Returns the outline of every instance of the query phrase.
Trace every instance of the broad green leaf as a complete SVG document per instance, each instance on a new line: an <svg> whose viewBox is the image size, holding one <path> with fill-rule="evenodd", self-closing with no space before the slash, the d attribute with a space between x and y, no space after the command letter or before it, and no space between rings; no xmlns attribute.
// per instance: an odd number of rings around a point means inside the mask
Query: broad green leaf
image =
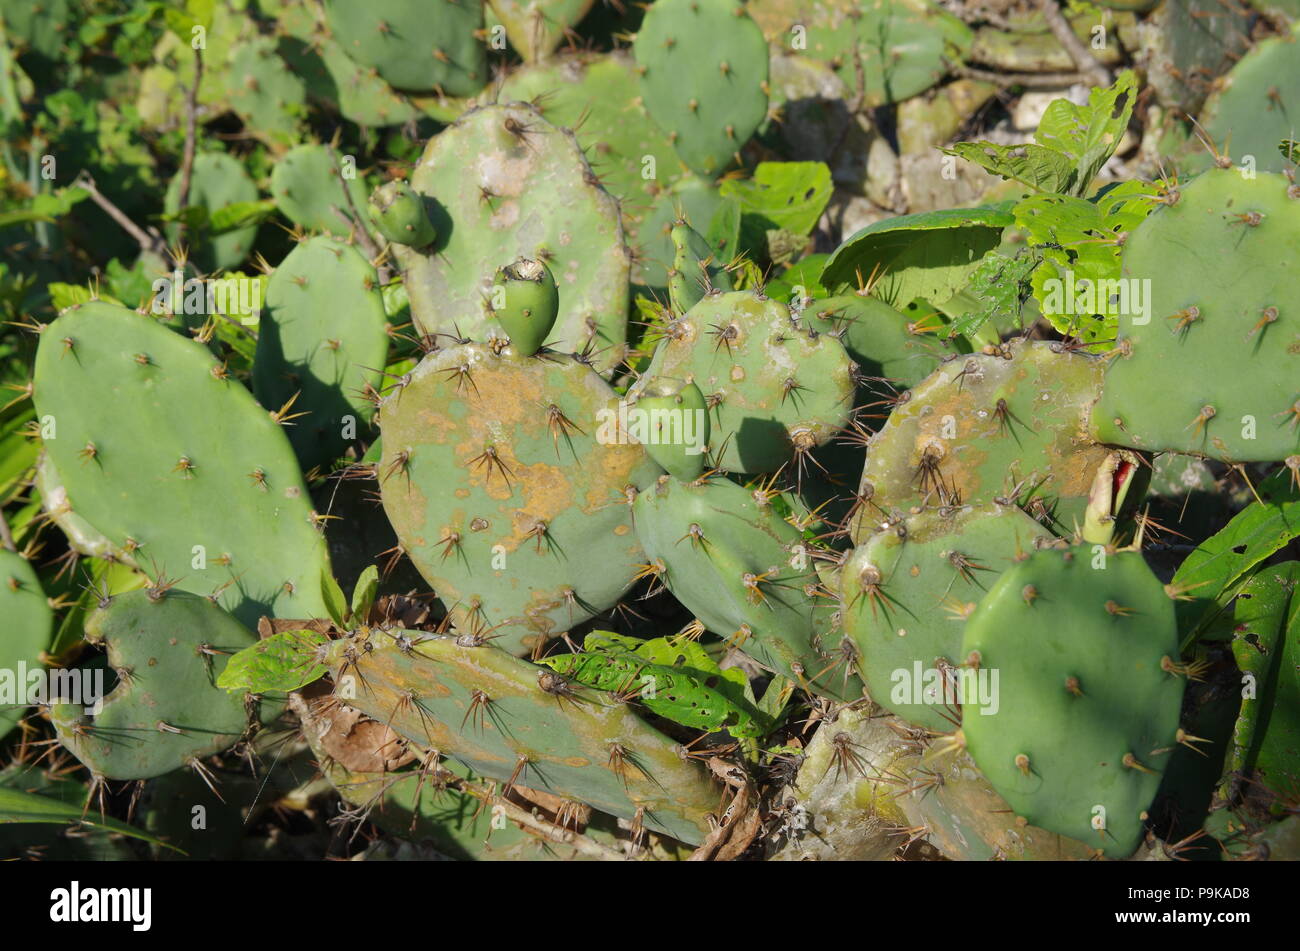
<svg viewBox="0 0 1300 951"><path fill-rule="evenodd" d="M1181 564L1172 581L1174 588L1190 601L1179 601L1179 624L1185 646L1193 641L1197 633L1225 607L1239 588L1238 584L1248 572L1300 534L1300 493L1289 470L1283 468L1258 486L1259 501L1251 504L1239 513L1220 531L1196 547Z"/></svg>
<svg viewBox="0 0 1300 951"><path fill-rule="evenodd" d="M760 162L756 168L752 180L724 180L719 187L723 198L733 198L738 202L744 215L760 218L763 230L782 229L806 236L815 227L831 196L832 188L830 169L822 162Z"/></svg>
<svg viewBox="0 0 1300 951"><path fill-rule="evenodd" d="M287 692L298 689L317 680L329 672L329 668L316 661L316 648L330 640L326 635L312 630L300 629L275 634L239 651L230 658L225 668L217 679L217 686L232 692L243 691L262 693L270 691Z"/></svg>
<svg viewBox="0 0 1300 951"><path fill-rule="evenodd" d="M1293 561L1264 567L1243 586L1234 607L1235 631L1231 647L1240 670L1252 678L1244 694L1225 771L1247 774L1259 769L1257 780L1277 792L1293 792L1300 788L1300 562Z"/></svg>
<svg viewBox="0 0 1300 951"><path fill-rule="evenodd" d="M340 629L346 629L348 622L348 603L340 587L327 566L321 574L321 591L328 612L331 618Z"/></svg>
<svg viewBox="0 0 1300 951"><path fill-rule="evenodd" d="M351 616L363 624L368 623L370 612L377 596L379 584L379 572L377 566L371 565L362 572L354 586L351 607Z"/></svg>
<svg viewBox="0 0 1300 951"><path fill-rule="evenodd" d="M54 282L47 285L47 292L50 298L51 305L57 312L71 306L83 304L93 300L98 300L116 304L123 303L114 297L101 291L96 295L89 287L58 282Z"/></svg>
<svg viewBox="0 0 1300 951"><path fill-rule="evenodd" d="M947 154L966 159L1001 177L1017 181L1044 192L1065 193L1071 190L1075 177L1075 168L1069 157L1050 148L1032 144L1010 146L981 141L957 143L941 150Z"/></svg>
<svg viewBox="0 0 1300 951"><path fill-rule="evenodd" d="M1092 88L1087 106L1078 106L1064 98L1052 101L1045 112L1035 136L1037 142L1068 157L1076 170L1071 193L1079 196L1087 194L1094 178L1118 146L1133 112L1137 91L1137 80L1132 70L1125 70L1109 88Z"/></svg>
<svg viewBox="0 0 1300 951"><path fill-rule="evenodd" d="M1149 183L1132 181L1111 187L1093 201L1062 195L1036 195L1020 201L1013 209L1017 226L1025 230L1030 244L1038 250L1040 263L1033 274L1033 291L1042 312L1058 331L1078 337L1088 343L1115 340L1123 300L1113 301L1110 295L1123 286L1109 283L1122 278L1122 237L1135 228L1154 208L1155 187Z"/></svg>
<svg viewBox="0 0 1300 951"><path fill-rule="evenodd" d="M830 292L821 284L820 277L829 255L825 254L812 254L793 264L778 276L767 284L765 293L774 300L778 300L792 307L801 299L819 299L831 296Z"/></svg>
<svg viewBox="0 0 1300 951"><path fill-rule="evenodd" d="M226 205L212 212L208 225L209 234L214 237L259 224L274 214L277 206L273 198L256 201L237 202Z"/></svg>
<svg viewBox="0 0 1300 951"><path fill-rule="evenodd" d="M82 807L18 789L0 786L0 824L23 823L67 825L72 824L82 824L134 838L184 854L180 849L116 819L104 818L92 808L83 811Z"/></svg>
<svg viewBox="0 0 1300 951"><path fill-rule="evenodd" d="M827 262L821 276L821 284L840 293L875 281L873 295L899 308L920 297L938 305L964 286L985 255L999 245L1003 229L1014 223L1010 201L992 205L920 213L883 220L863 228L842 243Z"/></svg>
<svg viewBox="0 0 1300 951"><path fill-rule="evenodd" d="M1047 107L1035 136L1036 144L1005 146L987 142L959 143L943 151L969 160L1000 176L1017 181L1044 192L1082 196L1087 194L1096 175L1118 146L1132 113L1136 94L1136 79L1132 71L1125 71L1111 87L1092 89L1087 106L1079 106L1064 98L1055 100Z"/></svg>

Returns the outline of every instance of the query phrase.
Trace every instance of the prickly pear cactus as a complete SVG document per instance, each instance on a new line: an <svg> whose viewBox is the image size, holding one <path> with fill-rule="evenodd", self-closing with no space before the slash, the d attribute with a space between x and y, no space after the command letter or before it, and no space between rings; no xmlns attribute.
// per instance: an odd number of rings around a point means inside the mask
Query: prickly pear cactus
<svg viewBox="0 0 1300 951"><path fill-rule="evenodd" d="M117 676L117 685L103 698L101 711L89 716L81 703L53 703L50 716L64 745L97 776L112 779L141 779L161 775L231 747L250 725L244 695L232 695L215 684L229 655L255 642L254 635L208 599L183 592L163 590L155 586L110 598L86 620L86 639L107 648L109 665Z"/></svg>
<svg viewBox="0 0 1300 951"><path fill-rule="evenodd" d="M679 746L642 721L628 707L594 691L573 684L554 671L528 663L469 635L433 637L396 631L369 640L369 648L353 639L334 641L328 661L338 670L336 696L391 727L420 749L433 749L453 757L479 774L507 784L517 783L580 800L600 810L629 820L639 816L645 827L662 831L688 842L699 842L706 828L703 816L718 805L718 794L700 766L683 757Z"/></svg>
<svg viewBox="0 0 1300 951"><path fill-rule="evenodd" d="M503 26L510 43L527 63L547 58L567 36L574 36L573 29L594 5L594 0L487 0Z"/></svg>
<svg viewBox="0 0 1300 951"><path fill-rule="evenodd" d="M938 368L941 362L956 352L943 336L947 322L937 311L914 321L882 301L857 295L846 295L810 301L800 314L800 320L813 330L838 337L859 366L860 373L866 378L878 378L902 388L914 386Z"/></svg>
<svg viewBox="0 0 1300 951"><path fill-rule="evenodd" d="M828 442L851 416L854 388L853 363L838 340L798 325L784 305L752 290L708 294L687 313L669 323L642 381L662 376L696 383L709 402L714 465L728 470L747 473L772 472L793 460L802 473L812 449ZM640 384L629 392L634 399L640 390Z"/></svg>
<svg viewBox="0 0 1300 951"><path fill-rule="evenodd" d="M724 637L763 665L820 694L851 700L861 695L854 654L830 627L830 600L821 586L815 566L813 546L776 509L781 493L760 487L752 491L721 478L683 484L666 476L637 496L633 509L636 533L646 552L643 574L651 575L697 616L707 630Z"/></svg>
<svg viewBox="0 0 1300 951"><path fill-rule="evenodd" d="M49 647L54 623L54 615L37 576L28 560L14 552L0 549L0 612L5 618L6 631L0 639L0 668L11 674L24 689L26 685L26 678L16 678L20 663L32 670L40 670L43 652ZM16 725L23 712L23 705L0 705L0 738Z"/></svg>
<svg viewBox="0 0 1300 951"><path fill-rule="evenodd" d="M310 231L325 231L346 238L352 229L348 221L339 214L349 214L351 209L344 187L351 196L351 204L359 210L365 207L367 198L366 187L358 172L346 180L340 161L326 146L309 143L297 146L284 155L274 166L271 176L271 193L281 211L301 228Z"/></svg>
<svg viewBox="0 0 1300 951"><path fill-rule="evenodd" d="M1143 832L1143 821L1171 752L1183 738L1179 721L1186 671L1181 665L1172 598L1137 552L1082 547L1040 550L1009 569L993 585L965 626L962 679L985 681L986 690L966 692L961 729L971 756L998 793L1028 822L1098 847L1108 856L1125 857L1137 847ZM969 693L987 693L972 704Z"/></svg>
<svg viewBox="0 0 1300 951"><path fill-rule="evenodd" d="M379 410L384 452L379 471L384 508L406 553L440 597L461 629L499 628L502 645L517 651L531 648L614 605L632 583L643 555L633 534L627 496L634 487L648 485L661 471L632 440L619 416L617 396L590 367L571 357L545 353L523 358L507 348L467 343L429 355L386 398Z"/></svg>
<svg viewBox="0 0 1300 951"><path fill-rule="evenodd" d="M1135 448L1200 454L1231 462L1284 459L1300 450L1300 325L1289 306L1300 286L1300 188L1281 175L1262 173L1248 179L1234 169L1212 169L1169 195L1170 204L1152 214L1128 237L1123 256L1123 277L1149 284L1149 307L1140 314L1121 316L1118 351L1109 362L1100 401L1092 414L1092 427L1099 440Z"/></svg>
<svg viewBox="0 0 1300 951"><path fill-rule="evenodd" d="M736 0L659 0L649 8L632 47L641 76L641 91L648 113L668 134L682 160L699 175L718 177L767 116L768 100L768 49L761 30Z"/></svg>
<svg viewBox="0 0 1300 951"><path fill-rule="evenodd" d="M264 613L280 616L324 616L319 580L329 564L294 454L280 426L204 347L167 329L153 319L100 301L70 308L44 329L36 359L34 398L39 416L47 421L45 449L61 477L72 509L157 578L176 579L181 589L210 596L248 625Z"/></svg>
<svg viewBox="0 0 1300 951"><path fill-rule="evenodd" d="M488 78L485 50L480 35L484 25L482 0L432 0L431 4L417 5L398 0L381 0L360 4L344 0L329 0L324 4L326 21L334 37L341 43L348 56L363 66L375 69L385 81L400 89L421 92L439 92L448 96L470 96L482 88Z"/></svg>
<svg viewBox="0 0 1300 951"><path fill-rule="evenodd" d="M389 343L387 318L374 267L356 249L329 236L317 236L298 245L273 272L267 286L267 301L259 322L253 381L254 394L271 413L290 403L295 418L287 432L304 471L330 462L363 432L375 406L362 395L368 391L377 393Z"/></svg>
<svg viewBox="0 0 1300 951"><path fill-rule="evenodd" d="M368 209L372 222L385 239L393 243L420 249L432 243L436 235L421 198L405 182L391 181L379 187L371 196Z"/></svg>
<svg viewBox="0 0 1300 951"><path fill-rule="evenodd" d="M949 732L961 723L960 700L950 688L964 659L961 653L963 627L987 591L1007 568L1053 537L1037 521L1015 507L996 503L929 510L877 531L855 549L842 569L840 587L842 629L857 645L863 678L874 701L913 724L938 732Z"/></svg>
<svg viewBox="0 0 1300 951"><path fill-rule="evenodd" d="M410 180L413 191L427 198L438 239L424 251L396 246L396 259L403 269L415 327L425 335L446 334L486 340L491 281L499 264L520 257L543 261L554 275L560 294L560 315L546 344L572 353L589 347L594 364L603 371L617 365L625 351L629 261L616 202L599 186L572 134L549 124L532 106L519 103L473 109L430 141Z"/></svg>
<svg viewBox="0 0 1300 951"><path fill-rule="evenodd" d="M726 269L727 261L697 232L682 218L673 223L671 234L674 250L673 268L668 272L670 301L673 311L678 314L685 314L711 290L728 291L733 290L733 283Z"/></svg>
<svg viewBox="0 0 1300 951"><path fill-rule="evenodd" d="M1089 439L1085 430L1088 411L1097 397L1104 365L1102 360L1065 350L1060 344L1013 340L989 352L952 359L916 386L900 395L885 425L871 443L858 494L862 501L852 533L861 542L876 523L928 507L986 503L1003 499L1024 506L1048 525L1066 533L1082 522L1094 473L1107 457L1107 450Z"/></svg>
<svg viewBox="0 0 1300 951"><path fill-rule="evenodd" d="M188 200L189 205L203 207L210 213L234 203L256 201L258 197L257 187L237 159L220 152L204 152L195 156ZM248 258L259 229L254 225L217 236L192 248L191 256L194 263L204 274L232 268ZM168 212L179 212L180 176L171 179L164 205ZM172 226L168 231L169 240L176 241L179 235L179 226Z"/></svg>

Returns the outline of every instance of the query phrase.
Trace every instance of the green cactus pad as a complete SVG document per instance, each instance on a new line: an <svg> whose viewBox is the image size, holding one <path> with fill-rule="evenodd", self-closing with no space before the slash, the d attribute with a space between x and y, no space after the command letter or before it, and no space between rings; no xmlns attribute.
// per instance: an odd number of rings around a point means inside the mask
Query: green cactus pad
<svg viewBox="0 0 1300 951"><path fill-rule="evenodd" d="M20 692L26 689L26 682L18 680L18 669L20 662L33 671L41 669L43 652L49 647L53 630L54 616L35 571L26 559L14 552L0 549L0 614L5 620L5 630L0 636L0 670L14 678L13 688ZM21 697L15 697L15 703L0 703L0 738L18 723L25 706Z"/></svg>
<svg viewBox="0 0 1300 951"><path fill-rule="evenodd" d="M325 231L346 238L351 229L335 212L335 207L347 215L351 213L342 187L346 185L356 208L363 213L367 199L367 189L359 174L345 182L338 162L326 146L309 143L294 147L276 162L271 175L271 193L281 211L301 228L310 231ZM365 226L365 222L358 222L358 226Z"/></svg>
<svg viewBox="0 0 1300 951"><path fill-rule="evenodd" d="M971 673L998 678L991 705L969 704L963 708L962 728L970 754L997 791L1027 822L1099 847L1110 857L1130 855L1142 838L1144 817L1176 742L1184 680L1170 669L1180 653L1172 600L1138 553L1090 547L1037 551L999 577L966 625L962 654L977 654Z"/></svg>
<svg viewBox="0 0 1300 951"><path fill-rule="evenodd" d="M641 76L641 93L650 116L669 136L682 160L700 175L718 177L768 115L768 49L759 26L746 14L744 6L734 0L658 0L647 12L632 47Z"/></svg>
<svg viewBox="0 0 1300 951"><path fill-rule="evenodd" d="M946 702L941 692L920 684L924 676L936 680L965 663L961 650L963 627L983 596L1006 568L1052 536L1035 520L1015 507L993 504L927 511L874 534L854 550L841 572L840 593L842 628L858 645L860 669L873 700L904 719L935 732L949 732L961 722L959 704Z"/></svg>
<svg viewBox="0 0 1300 951"><path fill-rule="evenodd" d="M649 565L658 568L657 579L711 631L727 638L756 661L819 694L850 700L860 697L860 684L839 638L830 634L830 602L823 599L813 555L801 532L776 512L776 492L752 491L723 479L687 484L663 477L651 488L638 494L633 509L636 534L644 547Z"/></svg>
<svg viewBox="0 0 1300 951"><path fill-rule="evenodd" d="M678 314L684 314L697 304L710 290L731 291L734 285L726 268L727 263L709 243L684 220L678 220L671 229L671 238L675 251L672 270L668 272L670 301L673 311Z"/></svg>
<svg viewBox="0 0 1300 951"><path fill-rule="evenodd" d="M666 234L655 233L653 245L639 231L657 197L682 178L685 169L664 132L649 117L641 103L635 67L627 53L615 52L603 55L576 54L514 70L503 79L498 94L499 101L530 100L549 123L572 129L601 184L619 201L628 244L639 245L642 259L633 265L639 272L644 265L655 268L658 278L650 281L638 274L636 280L662 287L662 272L671 262L671 245ZM671 225L671 207L667 223Z"/></svg>
<svg viewBox="0 0 1300 951"><path fill-rule="evenodd" d="M68 309L44 330L36 359L34 397L38 414L57 426L44 446L64 483L72 509L156 576L178 579L179 588L206 595L219 591L219 603L250 626L263 614L293 617L324 616L319 581L328 564L324 543L313 524L308 494L291 447L281 428L200 344L182 337L152 319L106 303L94 302Z"/></svg>
<svg viewBox="0 0 1300 951"><path fill-rule="evenodd" d="M1191 115L1198 113L1217 78L1227 71L1250 49L1253 14L1245 4L1225 6L1216 0L1166 0L1141 27L1141 57L1146 60L1148 80L1162 103Z"/></svg>
<svg viewBox="0 0 1300 951"><path fill-rule="evenodd" d="M568 36L574 35L573 30L593 6L593 0L488 0L491 8L504 27L510 43L525 62L534 62L547 57Z"/></svg>
<svg viewBox="0 0 1300 951"><path fill-rule="evenodd" d="M617 396L591 368L571 358L552 354L521 358L508 349L497 356L489 345L469 344L430 354L411 372L408 384L392 390L379 411L383 446L380 476L384 508L407 554L450 611L458 626L469 631L500 625L501 644L514 652L532 647L613 606L630 585L643 555L631 529L627 495L630 486L647 486L661 471L621 427Z"/></svg>
<svg viewBox="0 0 1300 951"><path fill-rule="evenodd" d="M837 336L858 365L863 376L882 378L904 388L914 386L938 368L941 362L955 352L942 335L947 321L937 312L921 320L912 320L881 300L855 295L846 295L810 301L799 317L812 330Z"/></svg>
<svg viewBox="0 0 1300 951"><path fill-rule="evenodd" d="M257 188L240 162L232 156L217 152L206 152L195 155L188 202L190 206L201 206L211 213L231 204L256 201L259 197ZM191 259L201 272L208 273L233 268L248 258L259 229L254 225L194 243L192 230L189 237ZM179 211L180 176L176 175L169 184L164 203L165 210L169 213ZM168 240L174 242L179 239L179 228L174 225L168 228Z"/></svg>
<svg viewBox="0 0 1300 951"><path fill-rule="evenodd" d="M706 399L696 384L669 378L654 378L640 388L636 406L646 431L636 438L645 445L648 454L671 475L682 481L696 480L704 471L710 429Z"/></svg>
<svg viewBox="0 0 1300 951"><path fill-rule="evenodd" d="M1294 166L1277 149L1282 139L1294 138L1300 123L1295 117L1300 108L1300 22L1296 22L1290 35L1272 36L1253 47L1216 86L1201 115L1201 123L1208 137L1223 151L1231 150L1231 156L1240 166L1250 155L1258 171L1282 172ZM1199 142L1194 142L1197 153L1188 163L1191 168L1207 168L1214 158Z"/></svg>
<svg viewBox="0 0 1300 951"><path fill-rule="evenodd" d="M670 323L643 379L666 377L694 382L711 402L711 445L715 451L714 464L737 473L772 472L793 459L802 464L811 448L825 444L848 421L852 408L854 385L852 361L838 340L798 326L785 306L754 291L709 294L682 317ZM640 388L635 386L630 394L634 399Z"/></svg>
<svg viewBox="0 0 1300 951"><path fill-rule="evenodd" d="M487 338L490 285L499 266L521 257L545 262L559 286L560 316L546 344L573 353L591 345L595 365L603 371L619 364L625 352L629 262L616 201L598 185L572 133L554 127L529 105L517 103L473 109L431 140L410 179L413 190L429 199L438 240L422 253L398 245L394 251L404 272L415 327L425 334L453 333L481 341Z"/></svg>
<svg viewBox="0 0 1300 951"><path fill-rule="evenodd" d="M1011 498L1047 523L1066 533L1082 522L1094 473L1107 457L1107 449L1092 442L1084 431L1089 408L1096 399L1105 362L1099 359L1063 350L1060 344L1014 340L1002 344L997 354L976 354L951 360L903 396L870 446L858 493L865 501L857 517L852 536L860 542L878 521L932 506L984 503Z"/></svg>
<svg viewBox="0 0 1300 951"><path fill-rule="evenodd" d="M304 471L336 459L357 436L363 435L374 408L361 394L379 386L389 344L387 318L375 270L358 250L329 236L317 236L298 245L273 272L267 286L267 301L259 325L253 380L254 394L268 411L277 411L297 394L290 413L307 415L292 420L286 432ZM350 419L352 438L344 437Z"/></svg>
<svg viewBox="0 0 1300 951"><path fill-rule="evenodd" d="M1281 175L1262 172L1248 180L1235 170L1213 169L1182 188L1177 202L1152 214L1128 237L1123 256L1123 277L1150 283L1149 323L1137 324L1141 317L1121 316L1119 350L1106 374L1100 401L1092 414L1092 427L1101 440L1134 448L1201 454L1227 461L1283 460L1300 448L1300 244L1300 190Z"/></svg>
<svg viewBox="0 0 1300 951"><path fill-rule="evenodd" d="M284 149L300 139L302 121L306 115L306 90L303 81L289 69L276 53L276 43L273 38L256 36L240 42L232 54L227 69L228 81L227 96L231 106L253 133L276 148Z"/></svg>
<svg viewBox="0 0 1300 951"><path fill-rule="evenodd" d="M440 92L448 96L470 96L482 88L488 79L485 47L479 37L484 25L482 0L433 0L426 4L412 4L404 0L371 0L362 4L351 0L325 0L325 17L333 37L341 44L349 57L363 66L376 69L381 77L396 88L421 92Z"/></svg>
<svg viewBox="0 0 1300 951"><path fill-rule="evenodd" d="M335 695L375 719L387 724L421 749L433 749L455 758L482 776L576 798L612 815L632 819L642 806L644 825L691 843L699 842L706 830L704 815L717 807L719 796L701 767L684 758L682 748L639 719L626 705L569 682L559 675L490 646L463 646L456 637L428 637L415 632L390 632L366 649L347 639L334 642L332 660L337 672ZM405 650L398 636L412 641Z"/></svg>
<svg viewBox="0 0 1300 951"><path fill-rule="evenodd" d="M157 776L231 747L249 725L243 694L231 694L215 686L229 655L255 642L255 636L208 599L183 592L158 593L140 590L114 597L87 619L86 640L107 646L109 666L118 673L118 685L104 698L100 713L88 718L80 704L55 704L50 715L62 743L94 774L110 779L141 779Z"/></svg>

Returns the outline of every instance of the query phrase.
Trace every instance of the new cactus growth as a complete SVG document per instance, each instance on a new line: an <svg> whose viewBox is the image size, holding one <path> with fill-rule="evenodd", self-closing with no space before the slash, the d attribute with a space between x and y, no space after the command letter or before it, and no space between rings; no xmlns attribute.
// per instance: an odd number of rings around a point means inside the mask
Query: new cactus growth
<svg viewBox="0 0 1300 951"><path fill-rule="evenodd" d="M550 334L559 313L559 295L554 278L547 266L540 261L523 258L498 270L493 283L490 306L492 315L500 324L513 351L521 357L534 356Z"/></svg>
<svg viewBox="0 0 1300 951"><path fill-rule="evenodd" d="M709 418L706 398L695 383L672 378L653 378L641 388L635 406L645 427L643 443L648 454L669 474L684 482L694 481L703 473L709 444Z"/></svg>
<svg viewBox="0 0 1300 951"><path fill-rule="evenodd" d="M369 216L375 227L384 238L392 243L419 249L431 244L436 239L436 233L425 209L423 200L405 182L391 181L382 185L373 192L368 203Z"/></svg>

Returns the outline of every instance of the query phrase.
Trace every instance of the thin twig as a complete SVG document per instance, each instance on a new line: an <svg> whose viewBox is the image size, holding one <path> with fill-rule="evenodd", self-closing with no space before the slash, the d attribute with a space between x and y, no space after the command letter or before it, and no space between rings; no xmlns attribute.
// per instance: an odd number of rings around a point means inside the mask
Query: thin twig
<svg viewBox="0 0 1300 951"><path fill-rule="evenodd" d="M1091 83L1091 77L1081 72L1043 73L1005 73L960 65L956 65L951 68L954 75L993 83L1004 87L1021 86L1028 88L1056 88L1070 85Z"/></svg>
<svg viewBox="0 0 1300 951"><path fill-rule="evenodd" d="M87 171L83 170L72 184L87 191L93 201L139 244L142 250L161 255L166 249L165 239L151 226L147 231L136 224L109 199L98 190L93 179Z"/></svg>
<svg viewBox="0 0 1300 951"><path fill-rule="evenodd" d="M1068 54L1079 71L1087 76L1093 86L1108 87L1113 81L1109 70L1095 58L1075 33L1062 12L1056 0L1038 0L1038 4L1051 31Z"/></svg>
<svg viewBox="0 0 1300 951"><path fill-rule="evenodd" d="M187 207L190 194L196 143L197 99L203 72L202 49L194 49L195 63L193 83L186 92L186 134L180 176L178 211ZM182 237L185 232L185 222L183 218L179 223L179 232Z"/></svg>
<svg viewBox="0 0 1300 951"><path fill-rule="evenodd" d="M359 212L347 183L340 173L339 180L350 214L351 220L336 207L334 209L352 228L358 242L372 263L379 262L382 252L365 227L365 220ZM381 287L388 282L389 270L386 264L378 264L378 282ZM338 159L333 146L329 146L330 153L338 168Z"/></svg>

